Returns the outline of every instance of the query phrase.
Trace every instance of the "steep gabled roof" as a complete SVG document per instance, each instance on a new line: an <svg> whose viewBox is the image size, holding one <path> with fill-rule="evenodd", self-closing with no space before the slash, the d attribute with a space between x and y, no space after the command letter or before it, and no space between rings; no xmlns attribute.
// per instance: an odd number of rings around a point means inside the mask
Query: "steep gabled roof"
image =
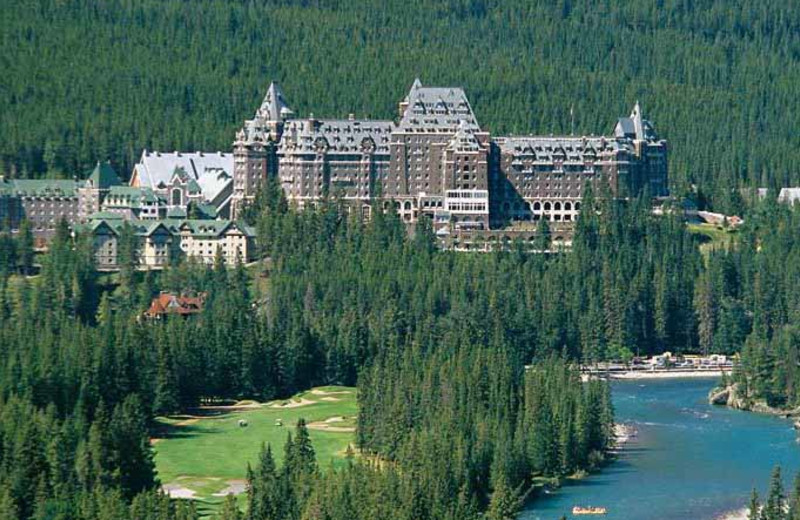
<svg viewBox="0 0 800 520"><path fill-rule="evenodd" d="M186 172L187 182L195 181L191 188L195 193L201 191L205 201L211 202L217 200L222 192L232 185L232 179L234 164L232 153L208 153L202 152L190 153L176 152L172 153L150 152L145 149L139 162L135 168L135 177L139 186L160 190L160 185L166 186L170 184L177 169Z"/></svg>
<svg viewBox="0 0 800 520"><path fill-rule="evenodd" d="M480 130L478 123L464 90L457 87L425 87L416 79L404 101L407 105L399 125L401 130L422 131L426 132L455 131L459 126L461 121L465 121L470 128L476 131Z"/></svg>
<svg viewBox="0 0 800 520"><path fill-rule="evenodd" d="M256 116L264 119L268 121L281 121L294 113L289 107L285 100L283 93L278 83L273 81L269 86L267 92L257 113Z"/></svg>
<svg viewBox="0 0 800 520"><path fill-rule="evenodd" d="M113 186L117 186L122 184L121 180L108 162L104 163L98 162L94 169L87 180L93 188L105 190Z"/></svg>
<svg viewBox="0 0 800 520"><path fill-rule="evenodd" d="M625 118L620 118L613 132L617 138L626 138L636 140L654 140L658 138L650 121L644 119L638 100L635 104L629 117Z"/></svg>
<svg viewBox="0 0 800 520"><path fill-rule="evenodd" d="M448 149L460 152L475 152L480 151L482 147L480 143L474 134L474 130L470 127L466 121L462 120L459 124L458 130L448 145Z"/></svg>
<svg viewBox="0 0 800 520"><path fill-rule="evenodd" d="M279 152L286 154L298 154L315 153L323 149L330 154L352 154L365 153L388 154L390 137L395 125L390 121L345 119L347 120L325 119L311 119L307 120L291 120L286 123L283 136L279 145Z"/></svg>

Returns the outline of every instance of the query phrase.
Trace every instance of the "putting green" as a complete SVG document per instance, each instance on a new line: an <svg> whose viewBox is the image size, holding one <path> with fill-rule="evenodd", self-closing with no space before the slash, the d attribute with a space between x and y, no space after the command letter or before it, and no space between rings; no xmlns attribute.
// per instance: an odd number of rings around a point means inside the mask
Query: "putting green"
<svg viewBox="0 0 800 520"><path fill-rule="evenodd" d="M214 509L228 493L243 493L247 464L255 465L262 443L270 444L277 463L282 464L284 442L300 418L306 419L319 466L323 469L343 463L347 446L354 441L357 409L355 388L330 386L317 388L300 394L288 400L265 403L241 402L233 409L224 407L199 409L195 415L158 418L164 429L164 436L153 440L158 477L171 496L198 499L202 510L204 504ZM245 421L247 426L241 426L239 421Z"/></svg>

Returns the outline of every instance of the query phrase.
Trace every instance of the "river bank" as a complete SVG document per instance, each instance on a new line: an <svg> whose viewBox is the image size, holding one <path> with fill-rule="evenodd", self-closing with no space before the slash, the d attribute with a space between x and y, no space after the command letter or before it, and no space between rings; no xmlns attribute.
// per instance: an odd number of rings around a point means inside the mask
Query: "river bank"
<svg viewBox="0 0 800 520"><path fill-rule="evenodd" d="M594 378L600 378L612 380L645 380L670 379L719 378L726 374L730 374L730 371L720 370L690 370L636 370L624 371L583 373L581 376L584 382Z"/></svg>
<svg viewBox="0 0 800 520"><path fill-rule="evenodd" d="M610 379L629 380L654 379L671 379L694 378L714 378L722 377L724 371L720 370L651 370L646 371L632 371L608 374Z"/></svg>
<svg viewBox="0 0 800 520"><path fill-rule="evenodd" d="M773 415L785 418L800 418L800 407L795 409L774 407L769 405L763 400L753 400L742 394L738 383L734 383L723 387L717 387L713 388L709 391L708 400L710 404L720 406L725 406L732 409L753 412L762 414ZM795 423L796 427L799 423Z"/></svg>
<svg viewBox="0 0 800 520"><path fill-rule="evenodd" d="M635 428L635 434L626 442L614 461L581 480L571 481L530 503L518 520L553 520L564 516L571 520L582 518L571 514L572 507L606 507L608 511L603 520L745 520L748 497L754 487L763 495L773 467L777 464L786 469L787 477L800 467L800 455L790 421L771 415L746 413L720 406L711 406L707 399L709 391L719 383L715 378L694 378L687 379L617 380L612 382L612 395L617 423Z"/></svg>

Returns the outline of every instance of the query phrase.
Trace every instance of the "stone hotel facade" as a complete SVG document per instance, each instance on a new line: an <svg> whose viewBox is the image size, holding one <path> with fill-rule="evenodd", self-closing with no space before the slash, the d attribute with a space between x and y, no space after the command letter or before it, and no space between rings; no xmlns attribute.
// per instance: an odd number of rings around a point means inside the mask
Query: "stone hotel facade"
<svg viewBox="0 0 800 520"><path fill-rule="evenodd" d="M406 97L399 104L399 122L354 119L295 118L278 85L272 82L254 118L245 122L233 144L233 191L230 208L234 217L250 201L268 176L277 176L288 200L299 208L333 195L346 202L348 208L368 218L377 199L384 210L392 203L403 220L412 224L423 214L454 230L486 230L506 227L510 222L545 219L555 222L573 222L579 213L584 185L607 182L614 197L627 198L645 191L655 197L667 196L667 142L659 138L637 103L629 117L619 119L611 135L600 137L553 136L547 137L494 137L481 128L462 88L425 87L416 79Z"/></svg>

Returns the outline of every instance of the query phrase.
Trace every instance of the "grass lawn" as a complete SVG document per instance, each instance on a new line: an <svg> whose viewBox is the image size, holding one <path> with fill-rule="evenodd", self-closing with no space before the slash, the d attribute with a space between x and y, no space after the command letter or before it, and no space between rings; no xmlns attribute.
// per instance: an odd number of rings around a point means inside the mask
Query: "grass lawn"
<svg viewBox="0 0 800 520"><path fill-rule="evenodd" d="M698 235L704 238L704 242L700 246L700 250L703 255L707 257L708 253L713 250L727 247L732 244L737 233L735 230L727 230L712 224L688 224L687 229L690 233Z"/></svg>
<svg viewBox="0 0 800 520"><path fill-rule="evenodd" d="M242 493L247 464L255 465L262 443L270 444L277 463L281 464L283 457L283 447L289 432L293 432L297 419L304 418L309 425L309 431L320 467L324 469L342 464L348 444L353 443L357 409L355 388L345 387L321 387L297 395L289 400L262 404L252 403L244 410L200 410L194 415L158 418L165 434L154 442L155 460L159 478L164 486L173 496L197 498L199 509L204 513L214 511L228 492ZM241 419L249 424L245 427L238 426ZM283 426L276 424L279 419Z"/></svg>

